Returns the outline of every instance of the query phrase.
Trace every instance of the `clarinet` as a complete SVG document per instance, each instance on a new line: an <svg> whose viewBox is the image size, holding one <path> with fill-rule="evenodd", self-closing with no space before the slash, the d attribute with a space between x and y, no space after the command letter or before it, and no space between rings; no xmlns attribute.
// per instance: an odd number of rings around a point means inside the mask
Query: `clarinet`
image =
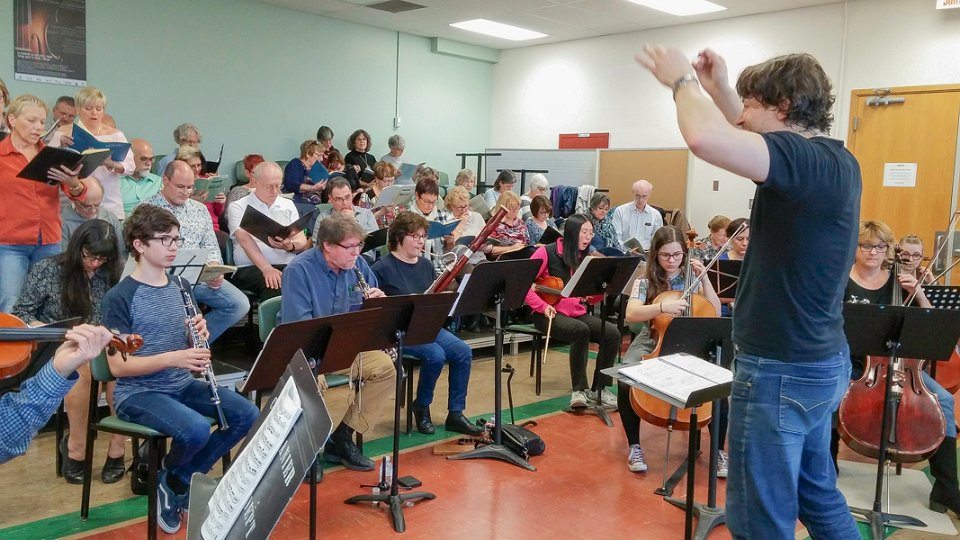
<svg viewBox="0 0 960 540"><path fill-rule="evenodd" d="M201 336L192 319L198 314L189 293L180 281L180 287L184 305L184 309L187 320L187 325L190 332L190 336L194 347L198 348L209 349L209 345L206 339ZM211 401L216 408L217 414L217 422L220 430L227 430L229 427L223 411L218 391L218 384L216 380L215 375L209 366L201 372L208 386Z"/></svg>
<svg viewBox="0 0 960 540"><path fill-rule="evenodd" d="M365 300L368 296L369 286L365 280L359 268L355 267L354 269L362 295ZM394 363L396 363L397 357L397 352L396 348L389 348L382 351L390 356Z"/></svg>

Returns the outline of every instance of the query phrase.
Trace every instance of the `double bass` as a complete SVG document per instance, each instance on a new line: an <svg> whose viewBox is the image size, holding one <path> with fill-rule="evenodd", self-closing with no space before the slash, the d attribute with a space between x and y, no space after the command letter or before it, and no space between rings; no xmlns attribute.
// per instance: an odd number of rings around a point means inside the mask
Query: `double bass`
<svg viewBox="0 0 960 540"><path fill-rule="evenodd" d="M898 463L918 462L928 458L937 450L945 435L946 421L936 397L924 384L921 374L925 360L890 357L867 356L865 360L864 373L858 380L851 383L841 402L838 412L838 431L845 443L861 455L877 459L886 459ZM880 440L883 428L880 418L886 398L887 377L891 378L892 407L887 435L888 442L887 455L880 458ZM903 306L902 290L897 279L900 270L899 251L897 246L892 267L893 291L892 305Z"/></svg>

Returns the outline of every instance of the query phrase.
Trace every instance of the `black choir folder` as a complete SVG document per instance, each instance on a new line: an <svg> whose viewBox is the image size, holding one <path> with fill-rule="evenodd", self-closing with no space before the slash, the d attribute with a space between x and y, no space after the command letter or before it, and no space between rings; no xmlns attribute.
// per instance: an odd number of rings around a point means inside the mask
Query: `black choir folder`
<svg viewBox="0 0 960 540"><path fill-rule="evenodd" d="M629 379L630 383L645 392L680 408L686 408L699 405L712 399L703 399L704 393L716 388L727 387L727 394L732 383L732 371L685 353L678 353L642 361L619 369L619 374Z"/></svg>
<svg viewBox="0 0 960 540"><path fill-rule="evenodd" d="M46 145L18 174L19 178L34 180L54 185L59 182L53 182L48 179L48 171L52 168L58 168L63 165L72 170L79 164L83 164L78 178L86 178L110 156L110 149L97 149L91 148L81 152L68 148L58 148Z"/></svg>
<svg viewBox="0 0 960 540"><path fill-rule="evenodd" d="M245 210L240 224L241 228L264 243L269 245L268 238L276 238L285 239L297 232L304 230L306 226L315 216L316 210L310 212L302 216L294 222L288 225L282 225L263 213L248 205Z"/></svg>

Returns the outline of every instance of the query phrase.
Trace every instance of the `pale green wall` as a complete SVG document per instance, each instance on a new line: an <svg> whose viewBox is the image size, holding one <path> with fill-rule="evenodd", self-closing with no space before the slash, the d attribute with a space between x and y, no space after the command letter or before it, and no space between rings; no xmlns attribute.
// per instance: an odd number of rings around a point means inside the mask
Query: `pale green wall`
<svg viewBox="0 0 960 540"><path fill-rule="evenodd" d="M242 0L87 0L87 84L101 88L108 97L108 109L128 138L142 136L152 143L158 156L173 150L172 131L178 123L189 121L198 125L203 133L205 154L212 155L225 143L224 162L230 165L247 153L261 152L269 159L289 159L297 155L300 142L313 137L321 124L330 125L336 133L335 146L346 152L346 137L356 128L366 129L374 140L373 153L378 157L387 152L386 138L397 132L407 140L406 162L427 162L453 174L460 168L456 152L480 152L488 143L492 77L492 64L430 53L429 39L400 34L400 129L393 130L397 44L397 33ZM0 75L13 95L30 92L52 103L59 95L75 93L75 88L13 80L12 0L0 0Z"/></svg>

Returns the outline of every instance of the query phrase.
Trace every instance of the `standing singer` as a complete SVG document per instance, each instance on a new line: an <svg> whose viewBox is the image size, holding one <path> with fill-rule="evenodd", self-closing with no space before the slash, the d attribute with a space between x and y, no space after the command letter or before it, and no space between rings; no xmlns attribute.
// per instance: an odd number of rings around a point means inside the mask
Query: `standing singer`
<svg viewBox="0 0 960 540"><path fill-rule="evenodd" d="M376 277L360 254L363 248L365 233L354 217L337 212L318 221L313 236L316 247L299 254L289 263L282 276L282 296L280 318L283 322L292 322L354 311L360 308L365 296L372 298L384 296ZM373 461L364 456L352 439L353 431L364 432L375 424L385 403L394 395L396 370L390 357L382 351L367 351L359 354L350 369L351 377L360 379L363 410L359 399L353 399L341 422L331 435L323 450L325 460L341 463L351 470L368 471L374 468ZM360 282L358 275L363 277L364 284Z"/></svg>
<svg viewBox="0 0 960 540"><path fill-rule="evenodd" d="M108 356L110 370L117 380L113 396L117 415L123 420L143 425L172 437L173 442L163 462L158 481L158 526L171 535L180 529L182 511L188 498L191 476L196 472L204 473L246 435L260 413L257 407L234 391L219 391L221 407L230 429L211 431L207 417L218 417L209 386L192 376L210 368L210 350L192 345L190 338L192 328L205 341L209 335L204 319L200 314L187 321L181 289L190 285L181 278L166 274L184 240L179 235L179 223L170 211L151 205L139 205L124 223L125 244L137 262L134 271L109 291L103 299L103 323L123 334L136 333L144 338L144 347L124 361L119 353Z"/></svg>
<svg viewBox="0 0 960 540"><path fill-rule="evenodd" d="M744 69L734 89L728 85L725 60L709 48L700 52L693 65L677 47L646 46L637 60L674 94L680 131L693 153L705 161L753 181L757 186L750 220L752 229L751 246L743 262L734 315L733 341L740 350L735 359L728 440L729 462L726 505L727 524L734 538L793 539L798 516L813 538L860 538L842 493L838 489L830 452L831 418L848 384L851 367L842 314L843 289L856 249L862 176L857 161L841 142L826 137L832 122L832 85L818 61L808 54L784 55ZM700 91L701 85L713 102Z"/></svg>

